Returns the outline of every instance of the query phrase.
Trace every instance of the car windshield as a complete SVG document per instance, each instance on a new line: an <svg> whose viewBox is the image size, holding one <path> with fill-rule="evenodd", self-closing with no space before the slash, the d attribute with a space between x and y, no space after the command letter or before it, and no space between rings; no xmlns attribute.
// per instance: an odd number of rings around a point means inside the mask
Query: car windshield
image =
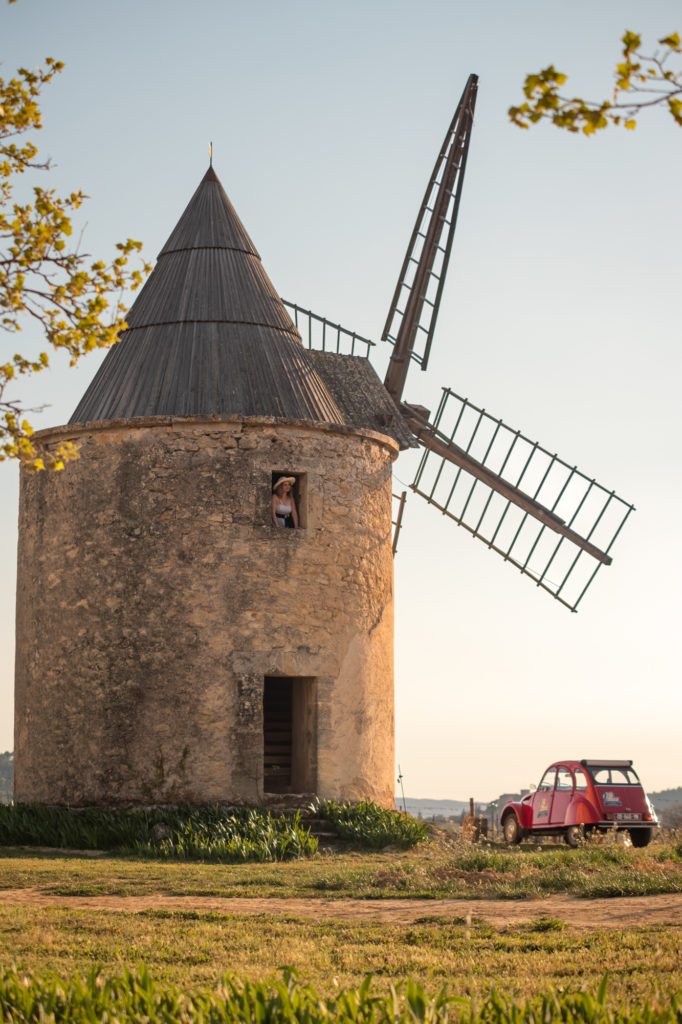
<svg viewBox="0 0 682 1024"><path fill-rule="evenodd" d="M596 767L587 765L588 769L596 785L603 786L612 786L641 785L635 771L630 768L623 767L603 766Z"/></svg>

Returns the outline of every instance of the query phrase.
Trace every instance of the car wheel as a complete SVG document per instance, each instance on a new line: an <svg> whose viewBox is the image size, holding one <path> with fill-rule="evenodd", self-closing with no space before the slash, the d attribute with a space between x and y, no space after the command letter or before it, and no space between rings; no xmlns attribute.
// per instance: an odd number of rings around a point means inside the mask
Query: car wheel
<svg viewBox="0 0 682 1024"><path fill-rule="evenodd" d="M639 848L646 847L650 842L654 831L650 828L645 828L643 829L632 829L630 832L630 837L633 847Z"/></svg>
<svg viewBox="0 0 682 1024"><path fill-rule="evenodd" d="M514 813L510 813L505 818L503 824L503 833L505 842L509 844L519 844L523 835L523 831Z"/></svg>
<svg viewBox="0 0 682 1024"><path fill-rule="evenodd" d="M582 825L572 825L565 830L564 837L566 843L572 848L577 848L584 839L584 830Z"/></svg>

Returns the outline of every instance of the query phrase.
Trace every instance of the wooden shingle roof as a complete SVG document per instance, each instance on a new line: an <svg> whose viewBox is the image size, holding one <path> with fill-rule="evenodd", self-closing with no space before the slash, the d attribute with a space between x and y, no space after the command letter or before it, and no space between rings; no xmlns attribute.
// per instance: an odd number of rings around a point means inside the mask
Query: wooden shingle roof
<svg viewBox="0 0 682 1024"><path fill-rule="evenodd" d="M108 354L72 416L70 423L161 415L219 415L272 416L337 424L345 421L263 267L258 254L213 170L209 168L160 254L158 262L128 314L128 328Z"/></svg>
<svg viewBox="0 0 682 1024"><path fill-rule="evenodd" d="M417 442L398 410L393 400L367 358L324 351L310 351L313 363L343 415L343 421L346 425L374 431L392 437L398 444L400 448L417 447Z"/></svg>

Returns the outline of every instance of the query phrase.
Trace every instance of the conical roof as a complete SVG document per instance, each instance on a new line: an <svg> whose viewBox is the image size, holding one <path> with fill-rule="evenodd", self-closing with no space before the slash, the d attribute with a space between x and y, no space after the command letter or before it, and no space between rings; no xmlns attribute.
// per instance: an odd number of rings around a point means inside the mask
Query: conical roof
<svg viewBox="0 0 682 1024"><path fill-rule="evenodd" d="M271 416L343 424L343 416L316 368L282 302L267 275L256 250L213 169L209 168L158 257L158 262L127 315L128 328L107 356L71 418L71 423L134 417L215 415Z"/></svg>

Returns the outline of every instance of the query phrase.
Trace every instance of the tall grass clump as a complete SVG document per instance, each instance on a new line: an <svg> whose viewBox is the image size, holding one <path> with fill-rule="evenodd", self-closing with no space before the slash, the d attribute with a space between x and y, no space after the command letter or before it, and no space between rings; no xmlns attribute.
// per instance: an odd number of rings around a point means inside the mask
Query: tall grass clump
<svg viewBox="0 0 682 1024"><path fill-rule="evenodd" d="M215 814L211 817L192 814L182 823L178 823L171 833L138 845L136 850L139 854L179 859L192 859L225 863L237 863L251 861L263 862L296 859L314 854L319 843L302 824L298 810L293 816L276 816L267 810L259 808L243 808L225 815Z"/></svg>
<svg viewBox="0 0 682 1024"><path fill-rule="evenodd" d="M427 838L428 834L427 826L400 812L383 808L370 801L364 800L357 803L331 801L327 800L314 805L315 812L333 824L337 832L342 838L360 846L375 848L380 848L390 845L406 848L414 847Z"/></svg>
<svg viewBox="0 0 682 1024"><path fill-rule="evenodd" d="M202 1024L250 1024L254 1021L303 1021L310 1024L410 1024L420 1021L442 1024L541 1024L612 1024L614 1018L620 1024L678 1024L682 1010L681 996L670 995L637 1005L613 1007L607 999L605 982L596 992L548 993L523 1001L505 997L493 992L483 999L472 1000L450 995L443 989L433 995L413 980L388 985L388 991L375 995L368 976L359 987L341 990L331 998L321 997L311 985L301 985L293 973L285 971L282 979L266 983L243 981L229 976L215 991L182 991L171 985L157 983L143 965L132 971L126 970L121 977L108 977L94 969L86 978L72 977L66 982L55 977L5 971L0 977L0 1021L42 1024L47 1020L56 1024L89 1024L102 1020L150 1024L167 1024L171 1021Z"/></svg>
<svg viewBox="0 0 682 1024"><path fill-rule="evenodd" d="M317 851L317 841L302 823L298 812L289 816L275 815L265 808L233 808L209 805L198 807L187 806L106 810L98 808L73 809L62 807L19 805L0 805L0 846L24 845L84 850L102 850L165 858L198 859L228 863L285 860L311 855Z"/></svg>

